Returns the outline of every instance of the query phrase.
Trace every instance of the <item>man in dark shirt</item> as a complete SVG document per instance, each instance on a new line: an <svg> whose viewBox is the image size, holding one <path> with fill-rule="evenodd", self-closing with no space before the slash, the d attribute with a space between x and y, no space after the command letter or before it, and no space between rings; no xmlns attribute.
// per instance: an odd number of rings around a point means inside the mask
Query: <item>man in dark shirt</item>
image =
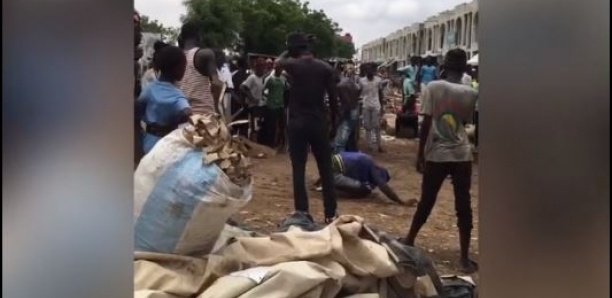
<svg viewBox="0 0 612 298"><path fill-rule="evenodd" d="M335 140L335 149L336 153L344 152L345 151L350 137L358 122L359 112L358 106L359 96L359 88L353 76L354 75L350 69L346 69L341 77L337 86L341 109L340 112L340 122Z"/></svg>
<svg viewBox="0 0 612 298"><path fill-rule="evenodd" d="M294 33L289 35L287 42L288 50L279 57L278 64L287 72L291 90L289 94L289 113L288 130L289 148L292 164L294 195L295 208L297 212L308 213L309 208L305 182L305 168L309 145L316 160L322 182L325 214L325 222L329 223L337 217L336 210L336 202L331 157L332 152L328 137L328 125L325 95L328 94L331 117L331 122L335 123L337 112L336 86L333 69L326 63L314 57L312 49L312 42L306 35L299 33Z"/></svg>
<svg viewBox="0 0 612 298"><path fill-rule="evenodd" d="M248 120L249 116L248 111L245 104L245 95L239 90L239 86L248 78L248 65L246 58L242 57L238 57L236 61L236 65L237 69L232 73L232 80L237 92L234 92L232 97L231 110L232 115L235 115L234 121L241 120ZM249 125L247 124L234 127L236 133L247 138Z"/></svg>

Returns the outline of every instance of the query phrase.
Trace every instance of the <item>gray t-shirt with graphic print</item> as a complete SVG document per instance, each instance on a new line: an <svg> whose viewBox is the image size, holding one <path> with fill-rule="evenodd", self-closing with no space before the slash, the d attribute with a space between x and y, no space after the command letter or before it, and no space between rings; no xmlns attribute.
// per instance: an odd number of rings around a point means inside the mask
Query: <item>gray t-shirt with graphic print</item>
<svg viewBox="0 0 612 298"><path fill-rule="evenodd" d="M432 125L428 135L427 142L425 146L424 156L426 161L439 162L454 162L473 161L472 149L465 128L464 124L472 122L478 93L470 86L441 80L437 80L428 84L422 93L421 112L432 117Z"/></svg>

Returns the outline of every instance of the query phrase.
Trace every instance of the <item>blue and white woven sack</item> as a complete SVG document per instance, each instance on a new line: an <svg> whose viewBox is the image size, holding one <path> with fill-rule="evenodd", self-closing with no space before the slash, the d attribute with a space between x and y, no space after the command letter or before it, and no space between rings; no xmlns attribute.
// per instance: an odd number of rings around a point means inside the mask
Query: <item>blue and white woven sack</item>
<svg viewBox="0 0 612 298"><path fill-rule="evenodd" d="M190 255L204 255L210 253L228 218L238 210L249 202L252 197L252 182L244 188L232 183L229 177L215 164L204 165L202 149L194 147L185 137L182 129L178 129L159 141L155 146L141 161L134 175L134 217L135 251L141 251Z"/></svg>

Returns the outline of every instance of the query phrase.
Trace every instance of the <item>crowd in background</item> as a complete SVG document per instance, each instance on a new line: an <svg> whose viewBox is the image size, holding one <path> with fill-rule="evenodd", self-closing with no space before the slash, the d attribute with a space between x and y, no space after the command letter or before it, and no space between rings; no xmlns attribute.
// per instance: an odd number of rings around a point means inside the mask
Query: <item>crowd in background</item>
<svg viewBox="0 0 612 298"><path fill-rule="evenodd" d="M238 56L228 59L223 51L205 47L200 40L201 28L189 22L182 26L177 46L155 42L151 61L142 72L135 64L135 109L136 163L163 137L187 122L191 114L219 114L231 125L232 133L244 136L280 151L288 151L292 167L294 199L296 214L310 218L305 181L305 167L309 151L315 156L320 178L317 184L323 192L325 224L337 219L336 192L338 188L348 189L354 194L368 194L377 187L392 201L402 204L416 203L401 199L388 184L391 178L387 170L376 163L370 154L384 153L381 132L389 90L393 89L392 71L371 63L360 64L358 73L352 63L325 62L316 57L312 36L297 32L287 37L287 50L274 60L262 57ZM472 151L464 125L477 119L477 108L478 71L467 66L467 54L461 49L448 51L441 66L435 57L411 57L409 66L402 70L402 109L397 116L396 128L403 126L412 127L420 139L416 167L423 174L422 191L410 230L403 242L413 245L418 232L429 216L442 183L448 175L453 179L460 236L462 266L468 271L478 268L468 257L472 219L470 199ZM366 146L360 150L357 145L362 124L365 135ZM135 13L134 20L138 28L139 17ZM143 56L137 49L135 57ZM135 39L136 49L140 41Z"/></svg>

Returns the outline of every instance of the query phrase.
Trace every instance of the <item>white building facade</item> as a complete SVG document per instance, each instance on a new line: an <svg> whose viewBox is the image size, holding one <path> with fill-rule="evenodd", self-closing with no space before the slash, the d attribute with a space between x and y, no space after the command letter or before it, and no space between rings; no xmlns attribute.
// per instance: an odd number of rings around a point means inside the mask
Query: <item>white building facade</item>
<svg viewBox="0 0 612 298"><path fill-rule="evenodd" d="M425 56L430 55L435 56L444 55L449 49L460 48L466 51L469 58L478 53L477 33L478 29L478 0L458 5L452 9L430 17L421 23L416 23L398 30L384 37L368 42L361 47L361 62L384 62L392 60L397 62L398 67L407 65L411 56Z"/></svg>

